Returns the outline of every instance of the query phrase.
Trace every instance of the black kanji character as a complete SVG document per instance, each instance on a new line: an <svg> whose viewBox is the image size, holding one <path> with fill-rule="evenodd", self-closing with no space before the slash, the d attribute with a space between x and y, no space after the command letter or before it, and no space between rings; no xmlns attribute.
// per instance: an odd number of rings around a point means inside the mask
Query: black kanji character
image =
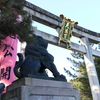
<svg viewBox="0 0 100 100"><path fill-rule="evenodd" d="M3 51L4 52L6 50L6 53L5 53L4 57L9 56L9 55L12 56L12 53L7 50L5 49L9 48L8 47L6 44L5 47ZM15 49L12 47L10 47L13 51Z"/></svg>
<svg viewBox="0 0 100 100"><path fill-rule="evenodd" d="M5 57L9 55L12 56L12 53L7 50L4 56Z"/></svg>
<svg viewBox="0 0 100 100"><path fill-rule="evenodd" d="M16 36L11 35L9 36L13 39L16 39Z"/></svg>
<svg viewBox="0 0 100 100"><path fill-rule="evenodd" d="M10 67L6 67L6 70L8 74L6 75L8 76L7 79L8 81L10 79L11 67L9 66Z"/></svg>
<svg viewBox="0 0 100 100"><path fill-rule="evenodd" d="M6 67L6 69L2 68L1 71L0 81L1 79L5 79L9 80L10 79L11 67L9 66L10 67Z"/></svg>
<svg viewBox="0 0 100 100"><path fill-rule="evenodd" d="M4 72L4 68L2 68L1 70L0 81Z"/></svg>

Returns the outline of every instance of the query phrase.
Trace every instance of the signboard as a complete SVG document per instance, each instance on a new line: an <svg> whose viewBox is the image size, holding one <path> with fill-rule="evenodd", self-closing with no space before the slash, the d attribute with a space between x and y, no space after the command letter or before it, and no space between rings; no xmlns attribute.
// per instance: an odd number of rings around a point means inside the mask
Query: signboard
<svg viewBox="0 0 100 100"><path fill-rule="evenodd" d="M70 43L71 43L70 39L72 36L72 30L74 29L74 25L78 23L73 21L72 21L69 19L68 19L62 15L59 16L63 19L62 24L62 26L60 32L59 40L59 44L60 46L60 41L66 42L67 44L67 48L71 49L69 48L71 48Z"/></svg>

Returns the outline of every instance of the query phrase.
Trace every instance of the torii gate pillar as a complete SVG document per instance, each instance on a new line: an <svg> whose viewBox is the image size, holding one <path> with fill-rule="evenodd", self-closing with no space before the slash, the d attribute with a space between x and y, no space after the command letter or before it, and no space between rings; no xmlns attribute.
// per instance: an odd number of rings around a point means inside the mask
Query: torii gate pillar
<svg viewBox="0 0 100 100"><path fill-rule="evenodd" d="M84 58L86 66L88 76L91 89L91 93L92 93L93 100L100 100L100 87L98 79L97 74L94 63L92 55L92 48L91 50L88 38L84 37L80 39L83 41L83 42L86 49L86 54L84 54Z"/></svg>

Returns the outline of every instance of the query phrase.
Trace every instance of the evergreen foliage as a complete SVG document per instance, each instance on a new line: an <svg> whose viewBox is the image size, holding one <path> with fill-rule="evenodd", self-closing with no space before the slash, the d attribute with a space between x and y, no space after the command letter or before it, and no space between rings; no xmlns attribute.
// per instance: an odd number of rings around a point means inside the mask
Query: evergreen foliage
<svg viewBox="0 0 100 100"><path fill-rule="evenodd" d="M76 52L72 52L71 55L75 58L79 59L77 60L74 60L70 58L66 58L73 64L73 67L70 68L76 73L78 74L74 74L65 68L64 69L67 74L71 77L73 77L73 79L69 81L72 83L73 83L74 90L75 89L76 89L80 91L80 94L81 100L92 100L92 97L90 87L88 78L86 68L84 61L84 60L79 61L80 58L81 59L83 59L83 55ZM98 65L99 66L100 65L99 59L100 61L99 57L98 59L96 58L94 58L94 59L96 66L98 68L98 70L100 69L100 67L99 67L98 67L97 66Z"/></svg>
<svg viewBox="0 0 100 100"><path fill-rule="evenodd" d="M27 12L23 10L24 5L24 1L26 0L0 0L0 40L4 39L8 36L14 36L18 35L19 37L21 42L26 41L28 43L34 42L33 41L33 36L34 38L33 31L34 33L32 26L32 22L31 15Z"/></svg>

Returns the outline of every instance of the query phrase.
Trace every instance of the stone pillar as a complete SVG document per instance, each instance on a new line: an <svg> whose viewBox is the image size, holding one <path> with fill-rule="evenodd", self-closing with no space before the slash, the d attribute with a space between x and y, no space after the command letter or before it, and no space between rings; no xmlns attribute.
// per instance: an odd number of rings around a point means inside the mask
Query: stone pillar
<svg viewBox="0 0 100 100"><path fill-rule="evenodd" d="M18 80L14 82L13 83L13 84L7 87L7 93L1 95L1 100L80 100L79 92L78 90L74 90L72 87L72 84L67 82L58 81L52 80L41 79L31 78L25 78Z"/></svg>
<svg viewBox="0 0 100 100"><path fill-rule="evenodd" d="M88 76L91 89L93 100L100 100L100 87L98 79L96 70L93 59L92 54L92 50L90 46L89 39L85 37L80 40L82 40L84 45L86 49L86 52L88 53L84 54L84 58L86 66Z"/></svg>

